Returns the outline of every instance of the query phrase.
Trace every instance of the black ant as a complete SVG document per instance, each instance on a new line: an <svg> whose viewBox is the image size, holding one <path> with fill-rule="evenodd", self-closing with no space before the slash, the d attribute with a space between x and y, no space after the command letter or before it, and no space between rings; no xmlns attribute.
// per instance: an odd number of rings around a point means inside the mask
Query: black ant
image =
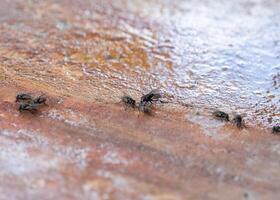
<svg viewBox="0 0 280 200"><path fill-rule="evenodd" d="M215 111L213 114L215 118L216 118L222 121L229 121L229 115L226 113L222 111Z"/></svg>

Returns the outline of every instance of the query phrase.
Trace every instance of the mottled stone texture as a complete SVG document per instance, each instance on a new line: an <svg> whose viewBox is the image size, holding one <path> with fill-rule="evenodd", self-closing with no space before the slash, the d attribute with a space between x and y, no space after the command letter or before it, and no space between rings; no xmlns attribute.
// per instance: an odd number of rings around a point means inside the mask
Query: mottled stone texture
<svg viewBox="0 0 280 200"><path fill-rule="evenodd" d="M279 2L270 0L235 1L145 0L47 0L0 0L0 17L0 200L67 200L114 199L118 200L135 199L143 200L196 199L280 199L280 193L280 136L271 133L271 126L279 124L280 114L280 45ZM130 108L126 109L120 102L120 96L128 94L138 101L142 94L156 88L161 90L167 103L153 107L152 115L146 115ZM34 96L45 94L49 99L34 115L28 112L19 113L15 97L18 92L27 92ZM211 113L217 109L228 112L231 120L235 114L241 114L247 126L241 130L229 122L224 122L214 118Z"/></svg>

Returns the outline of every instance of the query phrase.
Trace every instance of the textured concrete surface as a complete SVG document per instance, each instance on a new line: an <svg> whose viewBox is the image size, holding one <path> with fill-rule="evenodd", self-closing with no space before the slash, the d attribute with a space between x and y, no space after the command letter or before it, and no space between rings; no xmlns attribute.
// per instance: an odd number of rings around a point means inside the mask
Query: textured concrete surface
<svg viewBox="0 0 280 200"><path fill-rule="evenodd" d="M136 0L92 1L82 0L42 1L38 0L20 1L1 0L0 17L0 200L63 199L67 200L84 199L229 199L280 199L280 158L280 136L271 134L271 127L280 123L280 27L279 2L271 0L233 1L203 1ZM126 93L139 100L142 94L156 88L160 89L169 103L154 107L152 117L131 109L126 109L119 102L122 95ZM45 94L48 98L47 105L42 107L36 114L18 112L15 97L18 92L26 92L36 95ZM244 117L247 127L241 130L230 123L219 122L210 115L217 108L229 113L231 118L238 113Z"/></svg>

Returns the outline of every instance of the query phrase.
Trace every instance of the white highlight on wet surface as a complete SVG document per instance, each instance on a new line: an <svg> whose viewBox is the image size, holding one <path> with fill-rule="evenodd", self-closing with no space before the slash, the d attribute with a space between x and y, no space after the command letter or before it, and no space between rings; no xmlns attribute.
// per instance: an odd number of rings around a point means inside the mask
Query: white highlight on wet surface
<svg viewBox="0 0 280 200"><path fill-rule="evenodd" d="M219 128L220 128L226 123L213 119L209 119L211 118L200 115L191 114L187 114L186 117L187 119L196 124L199 124L200 126L203 130L203 134L207 136L211 137L218 140L221 140L226 138L230 136L229 135L228 133L222 133L224 134L219 133Z"/></svg>
<svg viewBox="0 0 280 200"><path fill-rule="evenodd" d="M24 142L22 143L17 142L12 139L2 137L0 144L0 171L9 174L11 173L15 175L19 175L26 174L34 172L45 171L51 169L57 168L59 165L59 160L54 157L50 157L47 155L34 156L29 154L28 149L31 147L33 147L32 144ZM0 131L0 135L9 136L14 133L8 131Z"/></svg>
<svg viewBox="0 0 280 200"><path fill-rule="evenodd" d="M109 164L120 164L127 165L131 162L127 160L120 155L117 151L113 151L109 150L103 157L102 161L104 162L102 163Z"/></svg>
<svg viewBox="0 0 280 200"><path fill-rule="evenodd" d="M112 184L114 188L117 188L121 190L126 190L130 188L130 184L129 184L127 179L124 177L120 175L113 174L112 172L104 170L98 170L97 173L97 175L104 178L109 179L112 181Z"/></svg>
<svg viewBox="0 0 280 200"><path fill-rule="evenodd" d="M43 136L38 132L28 130L24 129L21 129L15 132L7 130L0 130L0 169L6 173L13 173L18 175L24 173L26 173L38 170L45 170L50 168L57 169L59 168L58 162L60 161L68 163L72 163L81 169L87 168L87 156L90 149L88 148L83 148L72 146L67 146L56 143L56 141L51 142L49 139ZM31 155L27 152L30 148L39 150L43 148L47 151L47 153L36 155Z"/></svg>
<svg viewBox="0 0 280 200"><path fill-rule="evenodd" d="M280 155L280 144L273 144L271 147L271 152L274 153L278 153L276 154Z"/></svg>
<svg viewBox="0 0 280 200"><path fill-rule="evenodd" d="M113 199L111 198L124 200L126 199L130 199L128 195L136 191L131 187L131 184L128 179L120 175L112 173L112 172L105 170L101 169L97 170L96 174L99 178L97 179L89 180L84 183L82 187L85 194L92 199ZM113 192L118 190L118 193Z"/></svg>
<svg viewBox="0 0 280 200"><path fill-rule="evenodd" d="M64 112L63 113L57 110L53 109L48 112L48 117L53 118L51 119L62 121L65 123L75 127L83 126L84 127L89 127L89 123L87 119L85 117L78 113L76 113L73 111L69 109ZM92 128L94 127L94 123L91 123L90 126Z"/></svg>
<svg viewBox="0 0 280 200"><path fill-rule="evenodd" d="M20 129L14 132L6 130L1 130L0 132L0 136L2 135L10 138L14 138L17 139L22 138L27 139L31 141L34 141L36 145L45 146L49 144L48 140L47 138L40 135L39 132L37 132L25 129Z"/></svg>
<svg viewBox="0 0 280 200"><path fill-rule="evenodd" d="M87 157L90 150L89 148L82 148L74 147L68 146L70 147L64 146L56 145L52 147L58 155L61 156L65 157L65 158L69 159L70 162L75 164L81 169L85 169L87 166Z"/></svg>

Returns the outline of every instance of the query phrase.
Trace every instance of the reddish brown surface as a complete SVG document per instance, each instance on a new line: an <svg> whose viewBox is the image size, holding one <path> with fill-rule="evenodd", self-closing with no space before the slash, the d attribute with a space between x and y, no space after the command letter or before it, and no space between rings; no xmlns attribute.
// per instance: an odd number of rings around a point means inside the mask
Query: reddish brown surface
<svg viewBox="0 0 280 200"><path fill-rule="evenodd" d="M266 94L270 101L251 107L252 103L249 97L248 103L238 100L239 96L222 97L217 100L211 88L217 86L206 83L198 86L186 85L187 89L199 88L188 95L190 102L174 98L185 93L174 83L174 89L167 80L163 81L178 69L176 58L171 55L175 46L159 46L160 34L167 34L162 21L154 19L161 4L164 8L181 10L171 2L141 1L101 1L66 1L1 1L0 16L2 21L0 27L0 196L0 200L27 199L120 199L269 199L280 199L280 193L280 159L280 137L271 134L270 129L256 125L255 119L269 127L279 119L279 103L277 97ZM157 87L161 88L172 103L156 107L152 116L147 116L132 110L127 110L119 103L119 97L126 91L138 100L142 92ZM36 114L18 113L14 95L23 91L30 92L36 95L43 93L48 96L48 103ZM210 114L215 107L221 107L227 111L233 103L238 112L248 112L246 129L239 130L231 124L217 121ZM276 87L269 92L278 94L278 74L274 76ZM147 4L151 6L149 13L139 14ZM210 99L202 97L208 90ZM164 69L157 68L164 65Z"/></svg>

